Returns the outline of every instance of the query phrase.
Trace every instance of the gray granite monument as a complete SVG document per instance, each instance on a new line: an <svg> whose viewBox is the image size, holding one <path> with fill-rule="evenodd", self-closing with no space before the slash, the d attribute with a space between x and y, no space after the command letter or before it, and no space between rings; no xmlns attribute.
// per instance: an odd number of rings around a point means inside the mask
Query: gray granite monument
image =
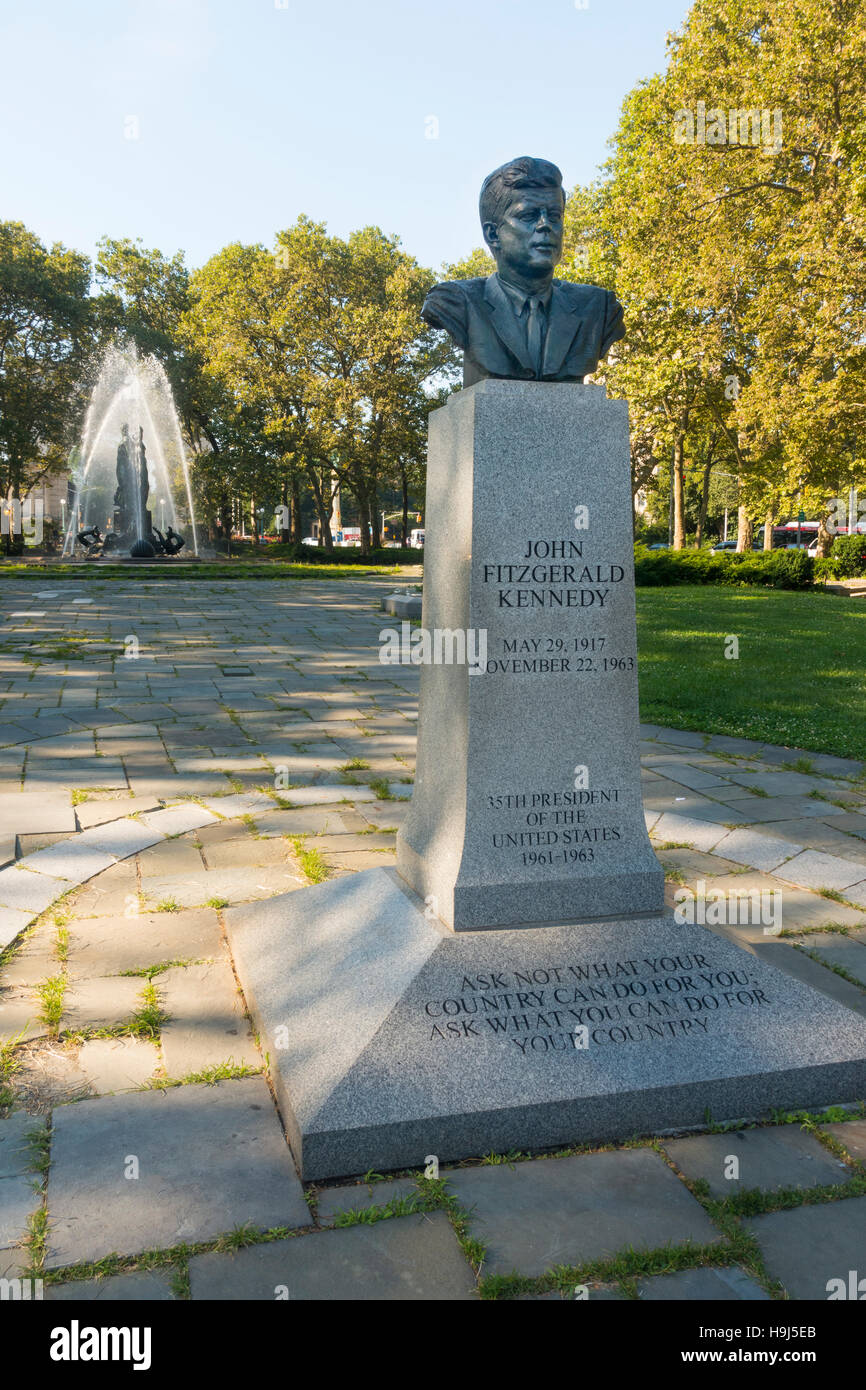
<svg viewBox="0 0 866 1390"><path fill-rule="evenodd" d="M663 905L663 873L648 841L640 789L636 636L627 407L609 399L601 385L485 380L452 396L430 419L422 628L430 637L429 661L422 666L417 765L413 803L398 842L398 871L447 926L459 931L658 913Z"/></svg>
<svg viewBox="0 0 866 1390"><path fill-rule="evenodd" d="M639 783L637 673L627 406L584 380L622 332L621 309L609 291L552 280L561 251L563 198L559 170L545 161L519 159L490 175L481 194L482 224L498 270L490 279L435 287L423 308L427 321L447 329L466 354L465 388L430 416L417 774L411 808L398 842L397 869L374 869L225 913L236 967L264 1047L293 1151L304 1179L319 1179L504 1151L619 1138L718 1120L857 1099L866 1083L866 1020L701 925L684 925L663 909L663 877L646 835Z"/></svg>

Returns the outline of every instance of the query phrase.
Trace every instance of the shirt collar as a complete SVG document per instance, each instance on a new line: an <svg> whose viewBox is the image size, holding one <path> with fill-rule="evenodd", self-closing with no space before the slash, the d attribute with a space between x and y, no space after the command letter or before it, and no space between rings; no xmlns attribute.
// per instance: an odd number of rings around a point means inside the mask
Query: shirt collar
<svg viewBox="0 0 866 1390"><path fill-rule="evenodd" d="M514 305L519 316L529 300L534 297L539 299L544 308L548 307L552 294L552 282L543 294L535 296L520 288L509 283L497 271L497 278L501 287Z"/></svg>

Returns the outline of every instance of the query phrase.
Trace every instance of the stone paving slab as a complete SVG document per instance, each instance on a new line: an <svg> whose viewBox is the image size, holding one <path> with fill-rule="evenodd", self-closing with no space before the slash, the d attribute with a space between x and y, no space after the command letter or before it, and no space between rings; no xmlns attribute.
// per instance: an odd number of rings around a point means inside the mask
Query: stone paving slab
<svg viewBox="0 0 866 1390"><path fill-rule="evenodd" d="M237 794L224 797L203 798L205 807L220 818L234 818L263 811L274 808L275 803L271 798L263 794L251 793L253 794Z"/></svg>
<svg viewBox="0 0 866 1390"><path fill-rule="evenodd" d="M820 1127L842 1143L852 1158L862 1163L866 1163L866 1120L856 1120L852 1121L827 1124Z"/></svg>
<svg viewBox="0 0 866 1390"><path fill-rule="evenodd" d="M280 793L293 807L300 807L322 805L338 805L345 801L356 803L377 801L375 793L367 787L344 785L334 786L321 785L304 787L290 787Z"/></svg>
<svg viewBox="0 0 866 1390"><path fill-rule="evenodd" d="M0 1249L0 1277L9 1279L22 1277L28 1264L28 1254L22 1247L14 1246ZM31 1289L31 1295L35 1292Z"/></svg>
<svg viewBox="0 0 866 1390"><path fill-rule="evenodd" d="M200 852L193 842L185 837L171 840L162 840L142 853L138 859L143 878L164 875L189 875L200 874L204 867Z"/></svg>
<svg viewBox="0 0 866 1390"><path fill-rule="evenodd" d="M445 1214L437 1212L385 1220L378 1223L316 1233L299 1238L250 1247L228 1255L213 1253L197 1256L190 1260L191 1298L234 1301L265 1300L273 1302L278 1293L290 1300L353 1301L456 1301L476 1298L474 1277Z"/></svg>
<svg viewBox="0 0 866 1390"><path fill-rule="evenodd" d="M142 1302L171 1301L173 1297L169 1276L165 1273L153 1270L135 1270L101 1279L71 1281L60 1284L45 1284L43 1295L45 1301L90 1302L116 1302L125 1301Z"/></svg>
<svg viewBox="0 0 866 1390"><path fill-rule="evenodd" d="M0 906L0 951L9 945L29 923L33 917L32 911L9 907Z"/></svg>
<svg viewBox="0 0 866 1390"><path fill-rule="evenodd" d="M94 826L84 830L75 842L89 845L94 851L103 852L119 859L141 852L161 842L162 838L161 832L144 826L137 820L130 818L122 818L105 825Z"/></svg>
<svg viewBox="0 0 866 1390"><path fill-rule="evenodd" d="M798 854L802 846L787 840L775 838L757 831L746 829L738 829L729 832L716 846L721 856L734 862L768 873L776 871L787 860Z"/></svg>
<svg viewBox="0 0 866 1390"><path fill-rule="evenodd" d="M861 839L866 839L866 815L854 812L845 812L833 824L840 829Z"/></svg>
<svg viewBox="0 0 866 1390"><path fill-rule="evenodd" d="M781 907L781 912L776 914L776 926L780 917L782 929L792 931L825 926L830 922L853 928L866 924L866 912L826 899L821 895L786 882L773 875L742 873L738 875L722 876L707 881L708 888L728 894L758 892L775 893L777 905ZM769 908L772 904L771 897L766 901Z"/></svg>
<svg viewBox="0 0 866 1390"><path fill-rule="evenodd" d="M289 846L281 839L269 838L258 840L245 831L232 839L209 845L205 851L208 870L228 870L249 868L259 866L284 866L294 873L295 869ZM317 842L311 847L319 847Z"/></svg>
<svg viewBox="0 0 866 1390"><path fill-rule="evenodd" d="M135 859L119 862L90 882L75 895L75 914L81 917L131 914L139 910L138 882Z"/></svg>
<svg viewBox="0 0 866 1390"><path fill-rule="evenodd" d="M836 1202L811 1205L755 1217L743 1224L756 1237L769 1275L780 1281L792 1299L827 1301L831 1292L850 1298L850 1272L855 1271L855 1283L864 1276L864 1251L866 1247L866 1196ZM858 1299L862 1298L865 1285L854 1294ZM831 1280L841 1281L841 1285L829 1286Z"/></svg>
<svg viewBox="0 0 866 1390"><path fill-rule="evenodd" d="M117 789L127 788L128 783L122 763L105 758L100 760L94 759L93 765L62 760L61 765L56 767L47 762L43 766L36 762L28 762L24 786L26 792L49 792L55 795L75 789L85 790L98 788Z"/></svg>
<svg viewBox="0 0 866 1390"><path fill-rule="evenodd" d="M364 850L352 852L322 852L327 864L343 871L357 871L396 865L396 847L392 845L385 850Z"/></svg>
<svg viewBox="0 0 866 1390"><path fill-rule="evenodd" d="M816 953L821 961L829 965L843 968L849 976L853 976L866 988L866 945L838 933L817 934L804 938L802 944L805 949Z"/></svg>
<svg viewBox="0 0 866 1390"><path fill-rule="evenodd" d="M339 811L335 809L324 810L317 808L309 808L294 810L277 809L255 813L253 818L257 834L268 837L277 837L304 834L314 835L323 834L342 834L346 828L346 817L350 807L341 807Z"/></svg>
<svg viewBox="0 0 866 1390"><path fill-rule="evenodd" d="M142 891L149 902L173 901L182 907L197 907L214 900L236 903L267 898L305 886L308 881L298 873L285 867L267 866L222 870L201 870L194 880L174 875L142 878Z"/></svg>
<svg viewBox="0 0 866 1390"><path fill-rule="evenodd" d="M660 843L685 843L698 850L710 852L730 833L725 827L702 820L665 812L653 826L653 839Z"/></svg>
<svg viewBox="0 0 866 1390"><path fill-rule="evenodd" d="M75 885L72 880L50 876L46 873L33 871L17 866L0 871L0 905L27 913L31 918L44 910L57 898Z"/></svg>
<svg viewBox="0 0 866 1390"><path fill-rule="evenodd" d="M777 876L800 886L820 889L825 888L842 891L866 877L866 855L862 864L844 860L832 855L813 850L806 850L777 870Z"/></svg>
<svg viewBox="0 0 866 1390"><path fill-rule="evenodd" d="M46 1268L54 1268L81 1261L207 1240L248 1223L262 1230L310 1225L310 1215L265 1081L254 1078L100 1098L57 1108L53 1116L52 1161L48 1183L49 1232ZM138 1179L125 1178L129 1154L138 1158Z"/></svg>
<svg viewBox="0 0 866 1390"><path fill-rule="evenodd" d="M332 1221L341 1213L352 1211L364 1211L370 1208L384 1206L393 1201L422 1199L416 1182L413 1178L402 1178L373 1183L361 1183L319 1190L317 1200L317 1219L323 1224Z"/></svg>
<svg viewBox="0 0 866 1390"><path fill-rule="evenodd" d="M483 1275L517 1273L538 1277L557 1265L572 1265L609 1257L626 1248L651 1249L670 1243L708 1244L721 1239L720 1233L681 1181L669 1169L659 1155L645 1148L563 1158L449 1170L448 1186L462 1206L472 1210L471 1233L488 1246Z"/></svg>
<svg viewBox="0 0 866 1390"><path fill-rule="evenodd" d="M73 981L64 999L63 1027L67 1030L80 1030L113 1027L127 1022L142 1006L141 993L145 983L142 978L111 977L109 978L83 979Z"/></svg>
<svg viewBox="0 0 866 1390"><path fill-rule="evenodd" d="M750 948L745 941L739 942L761 959L833 999L859 1015L866 1017L866 992L812 959L800 951L794 949L786 942L769 940L762 942L755 942ZM729 934L727 929L719 929L721 934Z"/></svg>
<svg viewBox="0 0 866 1390"><path fill-rule="evenodd" d="M215 822L217 818L209 810L194 804L171 807L158 812L142 814L141 820L149 827L167 836L183 833Z"/></svg>
<svg viewBox="0 0 866 1390"><path fill-rule="evenodd" d="M866 877L863 880L845 889L844 892L845 897L851 902L866 909Z"/></svg>
<svg viewBox="0 0 866 1390"><path fill-rule="evenodd" d="M231 967L226 958L210 964L167 970L158 980L171 1021L160 1030L164 1064L169 1077L181 1078L222 1062L259 1067L261 1059L250 1033L242 999Z"/></svg>
<svg viewBox="0 0 866 1390"><path fill-rule="evenodd" d="M721 766L718 775L698 768L689 763L673 763L650 758L646 761L653 771L692 790L702 791L730 785L721 776Z"/></svg>
<svg viewBox="0 0 866 1390"><path fill-rule="evenodd" d="M769 1294L739 1266L714 1268L704 1267L638 1281L638 1298L644 1301L770 1301Z"/></svg>
<svg viewBox="0 0 866 1390"><path fill-rule="evenodd" d="M136 1089L147 1083L159 1067L159 1055L157 1049L148 1041L135 1038L92 1039L83 1043L79 1051L78 1064L94 1092L101 1095Z"/></svg>
<svg viewBox="0 0 866 1390"><path fill-rule="evenodd" d="M38 999L31 990L4 990L0 995L0 1043L14 1038L23 1043L43 1036L48 1032L47 1026L39 1018L40 1004Z"/></svg>
<svg viewBox="0 0 866 1390"><path fill-rule="evenodd" d="M837 830L822 820L808 820L796 819L774 821L771 828L773 835L797 842L807 849L819 850L843 859L852 859L862 864L866 863L866 846L861 839Z"/></svg>
<svg viewBox="0 0 866 1390"><path fill-rule="evenodd" d="M58 959L51 948L52 943L46 939L44 932L41 936L31 937L17 953L8 960L6 964L0 967L0 989L20 989L33 986L56 974L60 968Z"/></svg>
<svg viewBox="0 0 866 1390"><path fill-rule="evenodd" d="M72 884L79 884L96 875L116 862L117 857L100 849L80 837L63 841L29 855L20 861L19 866L22 870L28 870L65 880Z"/></svg>
<svg viewBox="0 0 866 1390"><path fill-rule="evenodd" d="M27 1231L28 1216L40 1206L41 1198L35 1190L32 1178L28 1177L11 1177L0 1179L0 1249L11 1247L18 1243Z"/></svg>
<svg viewBox="0 0 866 1390"><path fill-rule="evenodd" d="M25 1177L31 1173L32 1153L28 1136L36 1137L45 1130L46 1122L44 1118L18 1111L4 1120L0 1118L0 1179Z"/></svg>
<svg viewBox="0 0 866 1390"><path fill-rule="evenodd" d="M55 793L47 794L20 791L13 793L0 793L0 828L17 834L56 831L75 832L75 813L69 798Z"/></svg>
<svg viewBox="0 0 866 1390"><path fill-rule="evenodd" d="M71 978L90 978L102 975L119 975L128 970L142 970L168 962L206 959L222 954L224 949L216 911L210 907L183 911L143 914L128 918L120 917L77 918L70 924L68 972Z"/></svg>
<svg viewBox="0 0 866 1390"><path fill-rule="evenodd" d="M705 1134L677 1140L662 1139L663 1149L688 1179L707 1181L712 1197L725 1199L746 1188L773 1191L783 1188L803 1188L848 1183L854 1175L853 1170L820 1144L813 1136L792 1125L730 1131L724 1134Z"/></svg>

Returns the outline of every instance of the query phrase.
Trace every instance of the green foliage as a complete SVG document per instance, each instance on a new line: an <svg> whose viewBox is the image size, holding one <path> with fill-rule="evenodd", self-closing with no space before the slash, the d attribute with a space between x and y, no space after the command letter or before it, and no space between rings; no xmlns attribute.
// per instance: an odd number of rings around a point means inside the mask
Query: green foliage
<svg viewBox="0 0 866 1390"><path fill-rule="evenodd" d="M583 261L558 273L615 287L624 304L627 334L604 369L609 390L630 400L634 487L647 490L654 518L664 521L673 461L675 545L683 546L687 512L702 529L719 506L737 505L744 544L751 520L827 515L829 499L866 480L863 427L866 410L866 224L863 217L863 174L866 145L861 96L866 84L866 25L860 0L697 0L669 47L667 69L629 92L602 181L590 189L577 189L567 208L567 249L585 251ZM732 474L733 499L714 496L713 475ZM759 111L759 128L739 118L731 132L729 112ZM692 113L694 139L683 139L682 113ZM697 103L704 103L706 139L698 136ZM720 136L714 117L720 113L726 122Z"/></svg>
<svg viewBox="0 0 866 1390"><path fill-rule="evenodd" d="M365 554L360 547L339 547L329 551L322 547L300 545L292 548L292 558L304 562L329 565L388 564L392 565L407 564L419 564L423 562L423 549L381 548L370 550Z"/></svg>
<svg viewBox="0 0 866 1390"><path fill-rule="evenodd" d="M858 577L866 574L866 535L860 534L835 536L829 560L833 576L840 579Z"/></svg>
<svg viewBox="0 0 866 1390"><path fill-rule="evenodd" d="M801 589L812 587L814 575L814 560L804 550L777 550L766 552L723 552L714 555L705 550L674 551L670 550L651 551L638 544L635 548L635 577L637 585L654 586L677 584L755 585L783 589Z"/></svg>
<svg viewBox="0 0 866 1390"><path fill-rule="evenodd" d="M77 434L77 419L83 404L84 359L90 344L90 265L86 257L57 244L49 250L19 222L0 222L0 489L3 495L21 497L39 480L57 473L64 465Z"/></svg>
<svg viewBox="0 0 866 1390"><path fill-rule="evenodd" d="M230 400L219 456L212 459L212 497L223 509L241 481L241 490L282 498L293 509L294 539L300 542L298 504L301 482L311 493L322 533L329 544L332 506L338 487L354 499L361 516L362 549L375 548L379 534L379 493L387 481L400 489L405 507L412 487L417 487L424 454L427 412L443 396L427 384L453 361L453 349L420 319L420 307L435 277L400 249L398 239L369 226L343 239L329 236L324 225L303 217L277 236L276 250L235 244L216 254L192 279L193 304L183 323L186 339ZM210 476L204 459L198 474Z"/></svg>

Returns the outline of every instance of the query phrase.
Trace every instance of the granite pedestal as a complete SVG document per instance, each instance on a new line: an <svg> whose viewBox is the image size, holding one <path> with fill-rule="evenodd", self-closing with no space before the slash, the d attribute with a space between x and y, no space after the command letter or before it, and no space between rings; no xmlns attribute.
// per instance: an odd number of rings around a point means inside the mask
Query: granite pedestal
<svg viewBox="0 0 866 1390"><path fill-rule="evenodd" d="M403 1167L423 1168L429 1154L443 1160L586 1141L625 1139L633 1135L746 1117L767 1117L772 1107L811 1107L857 1100L866 1090L866 1020L703 927L677 924L672 916L491 932L448 932L392 869L373 869L271 900L227 910L226 922L237 971L265 1050L293 1151L305 1181Z"/></svg>
<svg viewBox="0 0 866 1390"><path fill-rule="evenodd" d="M430 646L422 662L416 777L412 804L396 845L400 873L446 925L458 931L625 916L661 910L664 879L647 837L640 792L636 635L627 405L595 385L487 380L452 396L430 418L422 627Z"/></svg>

